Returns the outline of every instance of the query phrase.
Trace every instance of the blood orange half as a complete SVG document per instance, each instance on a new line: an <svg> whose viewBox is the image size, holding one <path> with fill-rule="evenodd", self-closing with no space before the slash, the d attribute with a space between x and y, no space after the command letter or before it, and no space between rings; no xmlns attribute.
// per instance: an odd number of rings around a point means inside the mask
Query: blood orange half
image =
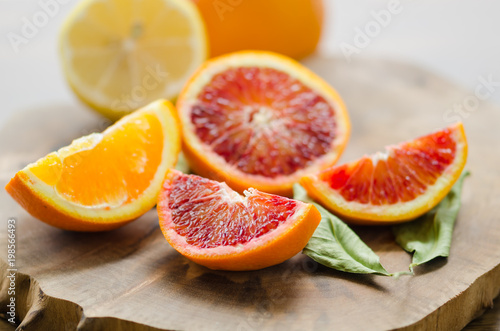
<svg viewBox="0 0 500 331"><path fill-rule="evenodd" d="M305 246L321 220L321 215L313 205L275 195L260 192L250 188L243 197L223 183L192 175L187 175L175 170L170 170L166 176L157 206L160 226L165 237L172 247L191 260L212 269L225 270L256 270L280 263L300 252Z"/></svg>
<svg viewBox="0 0 500 331"><path fill-rule="evenodd" d="M346 145L350 131L350 125L346 109L338 93L316 75L298 63L281 55L265 52L244 51L227 55L209 61L199 69L187 84L178 99L177 106L183 128L184 153L192 169L202 176L222 181L241 193L249 187L276 194L291 196L293 183L305 175L317 172L334 164Z"/></svg>
<svg viewBox="0 0 500 331"><path fill-rule="evenodd" d="M460 175L465 165L467 157L467 142L462 124L458 123L443 130L394 146L387 147L386 152L364 157L356 161L325 170L316 175L310 175L301 179L301 183L305 188L309 195L337 214L343 216L353 223L366 224L380 224L400 222L411 220L423 214L431 209L444 198Z"/></svg>

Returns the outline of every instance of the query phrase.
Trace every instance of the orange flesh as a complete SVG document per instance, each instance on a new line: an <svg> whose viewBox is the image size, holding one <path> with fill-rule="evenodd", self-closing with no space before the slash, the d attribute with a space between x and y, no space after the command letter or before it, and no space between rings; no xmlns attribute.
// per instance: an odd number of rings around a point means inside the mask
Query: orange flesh
<svg viewBox="0 0 500 331"><path fill-rule="evenodd" d="M427 187L433 185L437 179L454 160L457 146L452 136L453 130L446 129L403 144L389 148L387 159L379 159L375 161L370 157L364 157L358 161L323 171L320 175L320 179L328 183L330 187L340 193L345 200L365 204L380 205L393 204L412 200L424 193Z"/></svg>
<svg viewBox="0 0 500 331"><path fill-rule="evenodd" d="M312 161L331 151L333 141L337 135L336 130L335 111L323 97L286 73L271 68L249 67L229 68L213 77L211 81L200 93L191 110L191 121L200 140L227 162L244 173L272 178L282 175L289 175L308 166Z"/></svg>
<svg viewBox="0 0 500 331"><path fill-rule="evenodd" d="M189 244L202 248L211 248L221 246L232 246L246 243L267 233L277 228L296 212L298 205L296 201L279 196L259 192L253 189L243 198L223 184L193 175L182 175L175 176L170 185L170 191L168 195L168 203L175 231L186 239Z"/></svg>
<svg viewBox="0 0 500 331"><path fill-rule="evenodd" d="M67 200L79 205L96 207L101 206L110 208L128 203L138 198L149 186L161 162L163 146L163 136L161 124L157 117L152 114L148 114L115 128L111 131L96 135L94 140L85 143L84 148L67 156L52 154L38 162L30 168L31 172L46 184L54 187L57 194Z"/></svg>

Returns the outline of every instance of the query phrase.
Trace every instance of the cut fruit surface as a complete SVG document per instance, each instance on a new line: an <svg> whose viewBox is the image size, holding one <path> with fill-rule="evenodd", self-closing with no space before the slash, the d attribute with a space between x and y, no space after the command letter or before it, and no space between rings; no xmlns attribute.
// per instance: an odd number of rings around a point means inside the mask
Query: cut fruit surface
<svg viewBox="0 0 500 331"><path fill-rule="evenodd" d="M157 204L160 226L165 237L172 247L186 257L197 263L213 269L228 270L256 270L280 263L300 252L313 234L321 219L321 215L313 205L275 195L260 192L250 188L243 197L223 183L192 175L187 175L175 170L168 170Z"/></svg>
<svg viewBox="0 0 500 331"><path fill-rule="evenodd" d="M96 133L74 140L72 144L48 155L18 172L5 187L8 193L33 216L49 224L66 230L83 231L96 231L114 229L142 215L154 206L165 174L169 168L175 165L180 149L180 132L173 105L167 101L157 101L123 118L101 133Z"/></svg>
<svg viewBox="0 0 500 331"><path fill-rule="evenodd" d="M126 0L85 0L80 2L66 21L61 32L60 41L61 58L65 75L71 87L81 99L104 115L114 120L159 98L173 99L198 66L206 59L208 51L204 23L195 5L186 0L150 0L146 1Z"/></svg>
<svg viewBox="0 0 500 331"><path fill-rule="evenodd" d="M244 51L216 58L203 65L187 84L178 99L177 106L183 126L184 152L193 170L204 177L224 181L235 190L242 192L250 186L266 192L291 196L293 184L306 174L313 173L332 165L342 153L350 133L350 125L346 109L339 95L325 82L295 61L273 53Z"/></svg>
<svg viewBox="0 0 500 331"><path fill-rule="evenodd" d="M462 124L458 123L440 131L394 146L388 146L386 152L364 157L356 161L327 169L315 175L310 175L301 179L301 183L311 196L333 212L342 216L352 223L367 224L381 224L408 221L420 216L434 207L449 191L460 175L465 165L467 157L467 142Z"/></svg>

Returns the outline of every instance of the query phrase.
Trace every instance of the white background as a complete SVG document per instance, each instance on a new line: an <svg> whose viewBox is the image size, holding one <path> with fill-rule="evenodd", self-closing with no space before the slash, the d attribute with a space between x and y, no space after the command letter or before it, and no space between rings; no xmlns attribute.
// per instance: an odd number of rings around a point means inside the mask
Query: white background
<svg viewBox="0 0 500 331"><path fill-rule="evenodd" d="M401 0L401 13L391 16L391 22L372 38L370 44L354 56L361 57L377 57L392 58L401 61L411 62L436 72L471 90L478 84L478 77L492 75L495 81L500 81L500 0ZM41 11L37 0L0 0L0 127L4 124L7 118L15 113L49 104L74 104L78 103L63 79L59 64L57 50L57 37L62 21L78 0L66 0L67 4L60 6L60 11L25 45L21 45L18 53L14 52L7 38L7 32L20 33L24 18L31 19L36 12ZM362 29L372 20L371 11L379 11L387 8L389 0L326 0L326 21L323 38L319 49L320 53L337 55L343 57L339 44L344 43L354 44L356 28ZM500 89L497 89L490 100L500 105Z"/></svg>

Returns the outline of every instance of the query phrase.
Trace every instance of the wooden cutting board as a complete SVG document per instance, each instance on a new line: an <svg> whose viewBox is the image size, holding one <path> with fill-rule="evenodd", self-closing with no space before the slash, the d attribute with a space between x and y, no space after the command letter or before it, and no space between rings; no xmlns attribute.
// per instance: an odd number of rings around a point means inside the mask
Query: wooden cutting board
<svg viewBox="0 0 500 331"><path fill-rule="evenodd" d="M152 210L132 224L108 233L71 233L53 228L32 218L1 189L0 211L2 284L0 295L0 310L4 311L8 300L6 274L6 240L7 218L16 218L17 266L16 304L18 323L27 330L102 330L252 330L275 329L298 330L310 329L333 330L433 329L442 330L459 330L491 304L500 291L500 215L498 211L500 181L498 145L500 141L500 109L483 102L457 116L464 120L470 148L467 168L473 173L465 182L461 209L454 234L450 257L416 268L416 275L398 278L347 274L322 267L301 254L277 266L254 272L226 272L212 271L188 261L169 246L159 230L156 212ZM348 65L343 59L314 57L305 63L337 88L345 100L351 115L353 133L342 162L382 149L384 145L410 139L450 124L449 109L455 104L474 101L474 95L426 71L409 65L383 60L359 60ZM20 168L77 137L105 127L107 122L76 105L54 104L36 106L17 116L0 131L0 178L2 186ZM381 256L381 262L391 272L406 270L411 257L397 246L388 227L354 227L355 231Z"/></svg>

